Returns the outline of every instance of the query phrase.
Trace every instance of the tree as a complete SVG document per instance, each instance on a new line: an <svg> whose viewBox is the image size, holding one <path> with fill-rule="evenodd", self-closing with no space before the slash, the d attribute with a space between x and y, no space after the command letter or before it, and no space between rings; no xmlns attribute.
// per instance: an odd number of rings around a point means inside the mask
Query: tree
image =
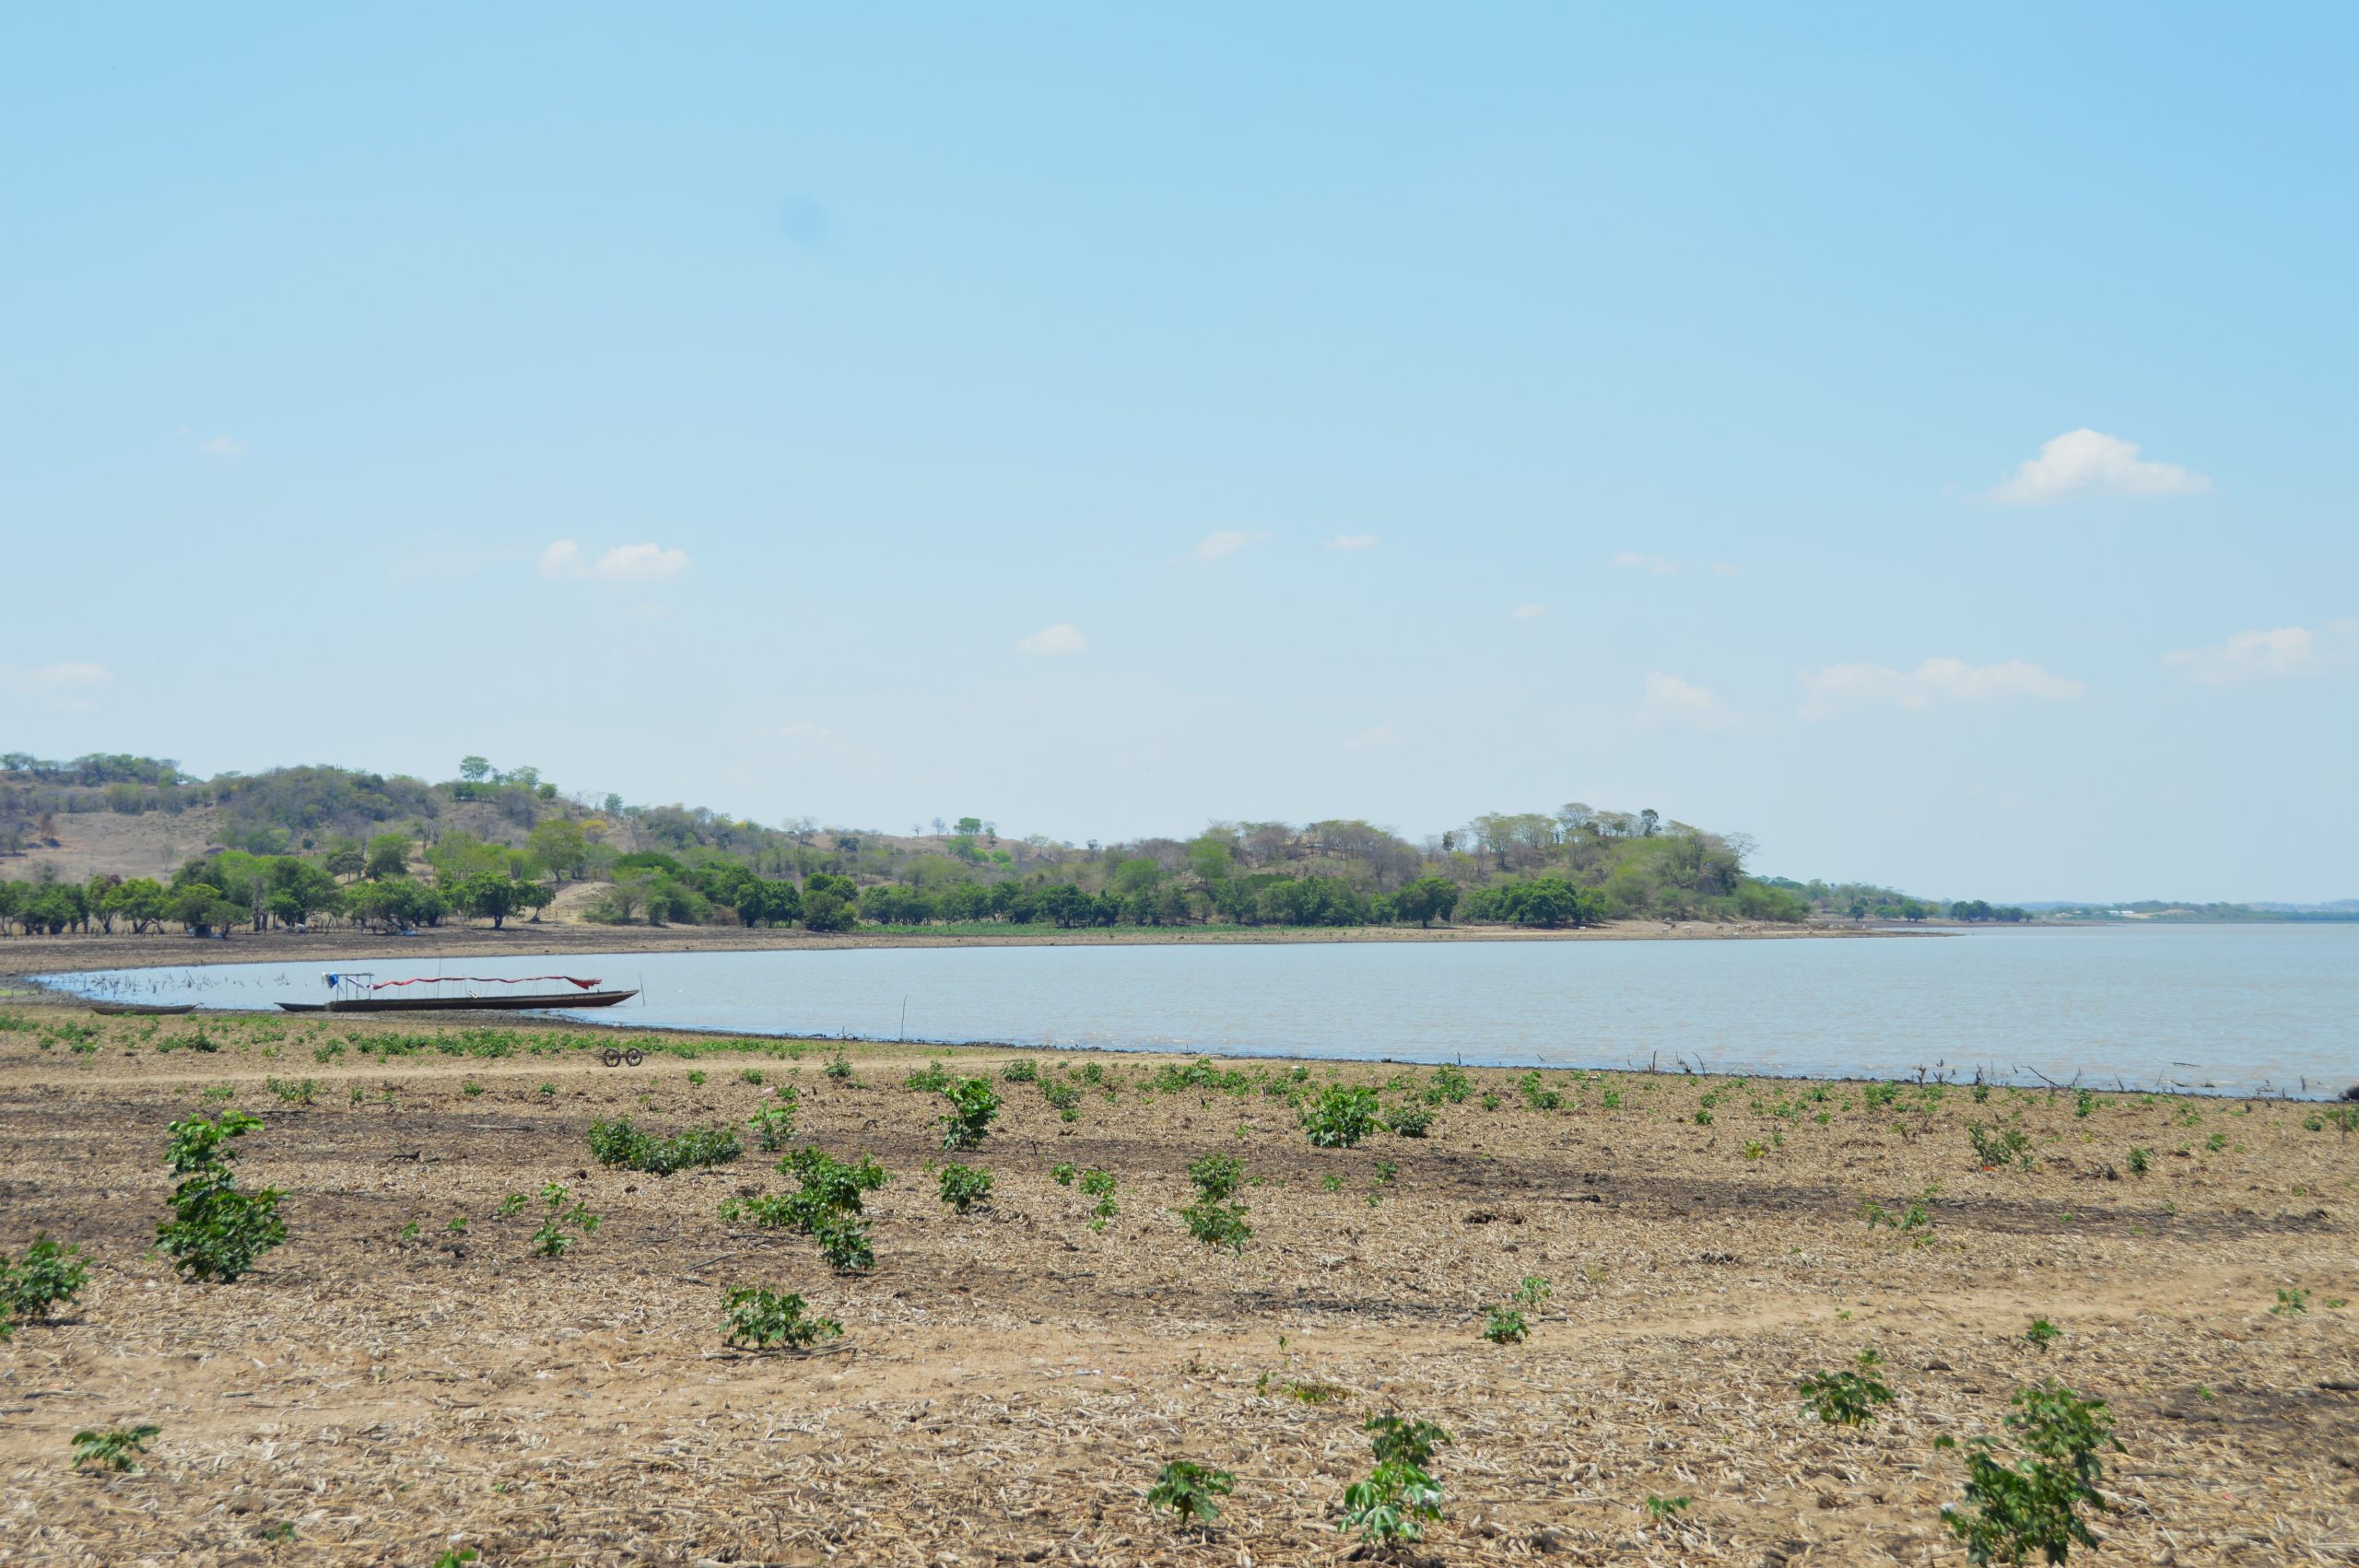
<svg viewBox="0 0 2359 1568"><path fill-rule="evenodd" d="M371 836L367 843L364 874L371 880L406 876L410 838L405 833L390 832Z"/></svg>
<svg viewBox="0 0 2359 1568"><path fill-rule="evenodd" d="M974 837L982 833L984 825L980 819L971 815L965 815L957 819L954 825L954 831L958 835L966 837Z"/></svg>
<svg viewBox="0 0 2359 1568"><path fill-rule="evenodd" d="M1407 884L1393 895L1392 907L1395 916L1402 920L1414 919L1422 927L1428 927L1436 918L1448 921L1456 908L1461 895L1458 886L1444 877L1428 875Z"/></svg>
<svg viewBox="0 0 2359 1568"><path fill-rule="evenodd" d="M492 772L491 765L487 759L479 755L470 755L462 759L459 767L460 778L470 784L483 782Z"/></svg>
<svg viewBox="0 0 2359 1568"><path fill-rule="evenodd" d="M528 847L534 860L561 883L569 874L579 878L587 864L590 847L588 838L581 826L566 817L551 816L535 825L529 835Z"/></svg>
<svg viewBox="0 0 2359 1568"><path fill-rule="evenodd" d="M534 890L533 885L499 872L477 872L464 878L451 891L453 903L467 914L491 919L495 930L503 929L505 919L522 907L545 906L531 903Z"/></svg>
<svg viewBox="0 0 2359 1568"><path fill-rule="evenodd" d="M358 841L348 837L338 837L330 840L321 860L322 868L332 876L341 879L360 875L366 863L366 850Z"/></svg>
<svg viewBox="0 0 2359 1568"><path fill-rule="evenodd" d="M827 873L814 873L806 878L802 891L802 919L806 929L817 932L839 932L851 930L858 925L857 886L850 877Z"/></svg>
<svg viewBox="0 0 2359 1568"><path fill-rule="evenodd" d="M164 888L154 878L130 878L109 891L108 898L113 913L130 923L134 934L143 934L159 927L166 915L166 895Z"/></svg>

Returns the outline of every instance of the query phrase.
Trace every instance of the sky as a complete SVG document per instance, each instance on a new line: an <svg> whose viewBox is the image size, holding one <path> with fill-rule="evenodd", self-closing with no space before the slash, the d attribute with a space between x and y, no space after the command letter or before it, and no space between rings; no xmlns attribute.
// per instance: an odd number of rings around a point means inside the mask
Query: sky
<svg viewBox="0 0 2359 1568"><path fill-rule="evenodd" d="M1417 838L1492 811L1639 807L1758 840L1755 870L1997 899L2359 897L2359 527L2353 527L2359 12L2316 7L1314 6L16 7L0 36L0 749L163 755L199 773L321 761L446 778L470 752L593 793L897 831L966 813L1062 840L1191 834L1212 819L1366 817Z"/></svg>

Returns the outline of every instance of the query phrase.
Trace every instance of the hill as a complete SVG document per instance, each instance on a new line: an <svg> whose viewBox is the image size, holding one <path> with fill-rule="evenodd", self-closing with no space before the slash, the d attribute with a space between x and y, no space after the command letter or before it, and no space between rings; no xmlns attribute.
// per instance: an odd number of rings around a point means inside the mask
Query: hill
<svg viewBox="0 0 2359 1568"><path fill-rule="evenodd" d="M1008 836L972 815L898 834L800 819L771 826L706 808L569 796L530 766L501 770L475 756L442 782L313 764L197 779L169 760L106 754L54 763L18 753L0 755L0 916L28 930L267 927L338 920L387 928L546 910L601 923L853 926L1341 926L1456 920L1561 928L1616 919L1763 921L1927 919L1944 908L1884 888L1760 879L1744 869L1751 840L1660 817L1570 803L1549 813L1488 813L1417 844L1366 821L1215 822L1196 835L1107 844ZM1971 902L1949 907L1961 919L2019 919L2024 912Z"/></svg>

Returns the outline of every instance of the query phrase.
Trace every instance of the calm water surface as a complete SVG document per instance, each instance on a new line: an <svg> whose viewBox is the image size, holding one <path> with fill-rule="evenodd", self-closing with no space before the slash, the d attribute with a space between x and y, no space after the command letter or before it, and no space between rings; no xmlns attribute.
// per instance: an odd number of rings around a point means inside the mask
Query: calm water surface
<svg viewBox="0 0 2359 1568"><path fill-rule="evenodd" d="M1569 1067L1685 1066L1762 1074L1897 1075L1926 1068L2030 1081L2035 1071L2057 1080L2332 1094L2359 1079L2359 926L2030 930L1886 940L1278 944L1067 945L464 959L466 973L514 976L569 969L644 992L618 1009L566 1015L613 1024L1051 1046ZM235 1009L323 999L319 962L101 972L60 977L81 994ZM435 963L355 962L386 979L437 971Z"/></svg>

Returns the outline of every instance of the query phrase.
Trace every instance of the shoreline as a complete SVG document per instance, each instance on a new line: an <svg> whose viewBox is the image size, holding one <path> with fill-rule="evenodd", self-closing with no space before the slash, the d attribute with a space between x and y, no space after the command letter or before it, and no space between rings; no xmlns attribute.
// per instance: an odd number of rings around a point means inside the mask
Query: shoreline
<svg viewBox="0 0 2359 1568"><path fill-rule="evenodd" d="M44 976L87 970L206 966L252 963L391 961L430 958L914 948L1495 942L1541 942L1873 940L1952 934L1947 926L1913 930L1685 922L1667 930L1652 921L1628 921L1554 931L1488 926L1426 929L1396 927L1269 928L1246 931L1131 928L980 934L957 932L815 934L804 930L732 927L610 927L553 922L496 930L473 926L434 927L409 938L363 931L241 933L227 940L120 933L7 938L0 946L0 989Z"/></svg>

